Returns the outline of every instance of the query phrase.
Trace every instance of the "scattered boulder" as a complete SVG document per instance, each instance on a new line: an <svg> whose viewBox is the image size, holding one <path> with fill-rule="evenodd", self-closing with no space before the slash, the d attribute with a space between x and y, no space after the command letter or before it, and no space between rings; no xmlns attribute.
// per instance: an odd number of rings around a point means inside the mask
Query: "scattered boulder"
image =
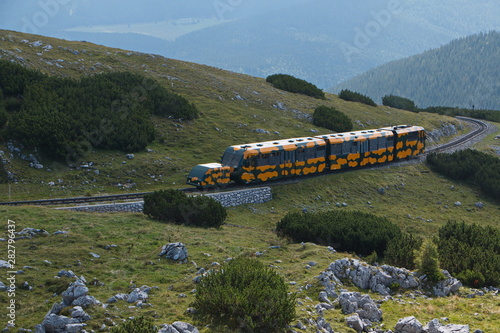
<svg viewBox="0 0 500 333"><path fill-rule="evenodd" d="M339 303L341 306L343 313L346 314L357 313L361 319L366 319L372 322L374 321L379 322L382 318L382 312L377 306L370 296L366 294L362 294L358 292L341 292L339 299Z"/></svg>
<svg viewBox="0 0 500 333"><path fill-rule="evenodd" d="M411 317L407 317L400 319L394 328L396 333L423 333L423 325L413 316L409 316Z"/></svg>
<svg viewBox="0 0 500 333"><path fill-rule="evenodd" d="M166 324L165 324L161 326L158 332L159 333L199 333L199 330L191 324L185 322L179 321L177 321L170 325Z"/></svg>
<svg viewBox="0 0 500 333"><path fill-rule="evenodd" d="M270 134L270 132L266 130L262 129L254 129L253 132L265 134Z"/></svg>
<svg viewBox="0 0 500 333"><path fill-rule="evenodd" d="M41 236L48 236L49 234L46 230L42 229L29 228L25 228L20 231L16 233L16 239L30 239L34 237Z"/></svg>
<svg viewBox="0 0 500 333"><path fill-rule="evenodd" d="M424 329L426 333L468 333L470 332L469 325L459 325L455 324L441 325L438 319L433 319L428 323Z"/></svg>
<svg viewBox="0 0 500 333"><path fill-rule="evenodd" d="M181 262L187 259L188 255L188 252L184 244L179 242L175 242L177 243L169 243L168 245L164 245L159 256Z"/></svg>
<svg viewBox="0 0 500 333"><path fill-rule="evenodd" d="M346 317L346 322L347 326L353 329L357 332L361 332L363 331L365 327L363 322L357 313L354 313L352 316Z"/></svg>

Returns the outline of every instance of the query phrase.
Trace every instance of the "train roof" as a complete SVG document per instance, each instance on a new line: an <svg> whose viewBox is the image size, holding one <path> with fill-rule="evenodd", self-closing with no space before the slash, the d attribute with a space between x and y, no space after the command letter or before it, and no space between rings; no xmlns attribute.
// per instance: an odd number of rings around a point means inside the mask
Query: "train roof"
<svg viewBox="0 0 500 333"><path fill-rule="evenodd" d="M320 135L309 137L302 137L287 139L276 140L243 144L233 145L228 148L237 151L241 150L243 151L256 150L262 153L267 153L280 150L292 150L298 147L308 147L321 146L325 145L327 140L331 143L335 142L352 141L363 141L370 138L383 137L388 137L393 136L394 130L398 133L404 133L422 130L424 130L422 127L409 125L400 125L396 126L386 127L377 129L363 130L349 132L335 133Z"/></svg>

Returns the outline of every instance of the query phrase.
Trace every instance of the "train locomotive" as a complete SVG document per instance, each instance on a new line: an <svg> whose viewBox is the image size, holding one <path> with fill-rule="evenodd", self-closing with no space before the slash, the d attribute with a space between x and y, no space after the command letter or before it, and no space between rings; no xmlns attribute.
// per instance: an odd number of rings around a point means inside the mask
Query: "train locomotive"
<svg viewBox="0 0 500 333"><path fill-rule="evenodd" d="M192 169L187 178L187 184L196 186L200 189L219 187L223 187L232 181L244 184L261 183L284 178L300 176L385 163L403 159L418 155L424 152L426 135L425 129L419 126L405 125L399 125L375 129L349 132L262 142L230 146L225 150L220 163L199 164Z"/></svg>

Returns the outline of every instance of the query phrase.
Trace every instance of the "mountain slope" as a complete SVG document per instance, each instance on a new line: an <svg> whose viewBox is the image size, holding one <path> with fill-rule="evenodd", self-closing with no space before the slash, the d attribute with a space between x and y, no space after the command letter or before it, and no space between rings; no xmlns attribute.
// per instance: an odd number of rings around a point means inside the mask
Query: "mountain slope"
<svg viewBox="0 0 500 333"><path fill-rule="evenodd" d="M493 31L488 33L482 33L455 40L444 46L421 54L380 66L341 84L335 87L334 92L345 88L357 91L367 95L379 102L384 95L392 94L405 97L414 100L419 107L438 106L456 106L465 108L488 109L500 110L500 83L498 79L500 75L500 32Z"/></svg>

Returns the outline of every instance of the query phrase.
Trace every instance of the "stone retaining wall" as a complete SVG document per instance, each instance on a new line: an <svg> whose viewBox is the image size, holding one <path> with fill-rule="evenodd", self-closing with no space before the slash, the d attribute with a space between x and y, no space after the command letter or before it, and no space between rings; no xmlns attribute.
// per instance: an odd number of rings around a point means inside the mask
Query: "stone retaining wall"
<svg viewBox="0 0 500 333"><path fill-rule="evenodd" d="M231 207L246 204L260 204L272 200L272 192L270 187L261 187L257 188L247 189L235 191L205 194L220 202L225 207ZM132 202L81 206L69 207L61 207L55 209L63 209L76 211L105 213L112 212L142 212L144 202L142 200L137 202Z"/></svg>

